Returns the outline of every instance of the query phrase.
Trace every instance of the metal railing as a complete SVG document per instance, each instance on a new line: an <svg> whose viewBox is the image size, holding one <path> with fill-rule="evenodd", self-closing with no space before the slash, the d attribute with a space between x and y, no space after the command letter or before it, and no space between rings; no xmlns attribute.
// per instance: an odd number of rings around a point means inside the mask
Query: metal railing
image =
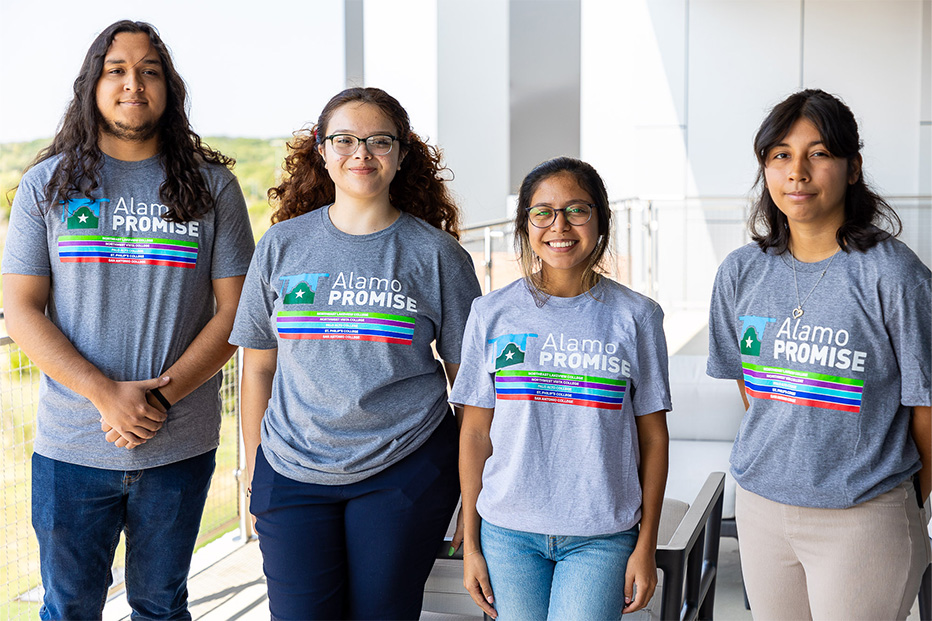
<svg viewBox="0 0 932 621"><path fill-rule="evenodd" d="M613 278L657 300L668 313L682 311L706 317L711 286L718 264L732 250L749 241L746 225L747 199L728 197L676 200L623 199L612 202L614 223L612 258L605 267ZM30 521L30 462L38 397L39 372L9 337L0 337L0 568L0 619L24 619L37 617L40 586L38 552ZM238 526L242 535L249 535L249 521L245 506L245 484L241 479L242 450L239 435L239 373L241 358L238 354L225 366L222 390L223 408L220 449L202 524L198 546ZM461 232L461 243L472 255L484 293L503 286L521 277L512 245L513 221L500 220L466 228ZM905 226L901 238L929 266L932 262L932 196L891 198Z"/></svg>
<svg viewBox="0 0 932 621"><path fill-rule="evenodd" d="M41 593L38 546L31 524L30 508L31 492L31 463L40 372L9 337L3 335L0 339L0 492L0 620L37 619ZM223 534L240 527L245 505L237 478L241 461L239 434L239 360L235 356L224 368L224 379L221 389L222 409L220 446L217 453L216 465L202 519L197 546L202 546ZM121 590L123 557L122 544L117 550L114 566L115 585L111 592Z"/></svg>
<svg viewBox="0 0 932 621"><path fill-rule="evenodd" d="M614 256L605 267L612 278L657 300L666 310L707 310L712 283L718 266L728 253L751 241L746 224L750 201L745 197L705 197L679 199L653 199L639 198L619 199L611 202L614 223L612 248ZM461 243L471 252L484 293L501 287L521 277L513 249L513 220L503 219L470 226L461 231ZM895 196L886 198L903 221L903 231L898 238L911 248L926 265L932 265L932 196Z"/></svg>

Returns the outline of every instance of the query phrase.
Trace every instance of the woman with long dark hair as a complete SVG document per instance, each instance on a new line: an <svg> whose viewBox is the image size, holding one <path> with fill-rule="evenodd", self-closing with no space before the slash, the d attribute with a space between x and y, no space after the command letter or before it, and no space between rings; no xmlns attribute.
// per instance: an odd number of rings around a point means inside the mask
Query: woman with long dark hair
<svg viewBox="0 0 932 621"><path fill-rule="evenodd" d="M601 269L611 241L611 210L603 181L591 164L562 156L540 164L526 176L519 191L514 243L525 278L475 301L467 326L460 370L450 400L464 406L460 463L464 524L464 584L480 609L500 620L617 619L648 604L657 582L655 551L668 459L666 412L671 408L662 310L657 303L607 278Z"/></svg>
<svg viewBox="0 0 932 621"><path fill-rule="evenodd" d="M905 619L916 596L922 571L929 564L929 543L920 509L932 486L932 436L930 418L930 357L932 322L929 269L896 237L901 224L893 209L865 183L857 124L851 111L841 100L820 90L804 90L779 103L763 121L754 141L760 194L749 219L754 243L732 252L719 269L711 301L709 376L736 380L747 410L731 455L731 470L737 481L736 515L745 583L754 619Z"/></svg>
<svg viewBox="0 0 932 621"><path fill-rule="evenodd" d="M311 130L296 135L285 163L286 179L268 192L276 207L272 227L260 242L248 275L231 342L245 346L243 377L243 429L252 494L250 509L256 519L274 619L417 618L427 577L457 501L457 425L447 403L447 382L455 378L463 330L470 304L480 291L470 256L457 242L458 211L445 186L439 150L424 143L411 129L407 113L395 99L377 88L352 88L332 98Z"/></svg>

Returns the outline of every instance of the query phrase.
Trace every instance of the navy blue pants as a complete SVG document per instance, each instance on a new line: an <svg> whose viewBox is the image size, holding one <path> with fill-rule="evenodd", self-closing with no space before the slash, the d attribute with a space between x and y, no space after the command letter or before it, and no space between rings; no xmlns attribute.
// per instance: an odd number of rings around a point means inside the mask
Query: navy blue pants
<svg viewBox="0 0 932 621"><path fill-rule="evenodd" d="M363 481L346 485L321 485L298 482L278 474L268 464L259 446L253 480L250 510L257 518L257 529L267 583L272 619L415 619L419 618L424 586L457 502L459 492L457 468L457 427L451 414L422 446L401 461Z"/></svg>

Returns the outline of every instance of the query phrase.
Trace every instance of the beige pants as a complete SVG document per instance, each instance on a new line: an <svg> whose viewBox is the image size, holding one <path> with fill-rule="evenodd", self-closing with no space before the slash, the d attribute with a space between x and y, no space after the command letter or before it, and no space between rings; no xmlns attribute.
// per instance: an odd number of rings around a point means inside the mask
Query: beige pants
<svg viewBox="0 0 932 621"><path fill-rule="evenodd" d="M882 620L905 619L917 595L922 574L930 560L929 536L925 531L924 511L919 509L912 481L906 482L869 501L847 509L823 509L799 507L773 502L737 486L736 518L744 582L755 621L778 620Z"/></svg>

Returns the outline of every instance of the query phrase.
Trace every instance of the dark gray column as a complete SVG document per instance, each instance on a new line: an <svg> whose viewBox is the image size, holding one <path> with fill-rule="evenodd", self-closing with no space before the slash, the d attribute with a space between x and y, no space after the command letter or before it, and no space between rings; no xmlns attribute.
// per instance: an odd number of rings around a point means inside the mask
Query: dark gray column
<svg viewBox="0 0 932 621"><path fill-rule="evenodd" d="M344 0L345 58L345 83L347 88L352 87L364 86L364 35L363 0Z"/></svg>

